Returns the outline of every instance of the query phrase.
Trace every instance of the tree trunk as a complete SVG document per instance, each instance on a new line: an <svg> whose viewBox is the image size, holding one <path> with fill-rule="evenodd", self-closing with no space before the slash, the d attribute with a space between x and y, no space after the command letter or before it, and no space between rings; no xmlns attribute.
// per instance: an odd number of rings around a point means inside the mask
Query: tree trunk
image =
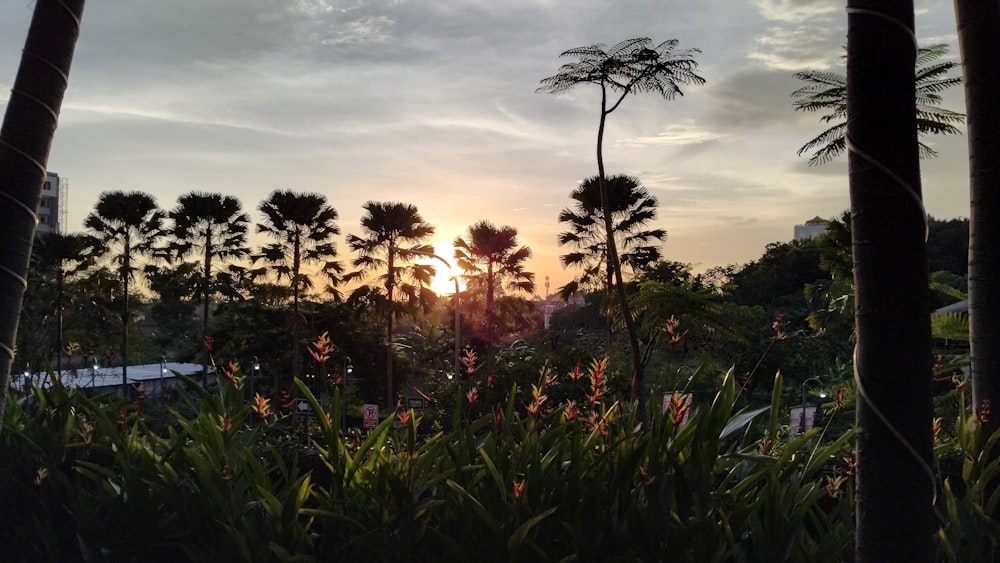
<svg viewBox="0 0 1000 563"><path fill-rule="evenodd" d="M202 282L203 314L203 343L205 343L205 348L203 356L203 386L207 384L207 372L210 359L210 352L207 346L209 331L209 310L211 291L210 287L211 283L211 251L212 245L211 226L206 228L204 235L205 239L205 247L203 261L203 278Z"/></svg>
<svg viewBox="0 0 1000 563"><path fill-rule="evenodd" d="M917 145L914 68L916 47L912 34L914 13L912 0L849 0L847 80L849 162L856 307L857 344L855 365L859 386L857 421L856 555L859 563L894 561L931 562L934 555L932 505L934 478L928 473L932 450L931 368L928 278L925 243L925 215L922 207Z"/></svg>
<svg viewBox="0 0 1000 563"><path fill-rule="evenodd" d="M0 130L0 199L5 200L0 206L0 430L5 409L19 316L26 283L26 277L37 220L36 213L40 200L49 151L66 87L85 0L37 0L18 71Z"/></svg>
<svg viewBox="0 0 1000 563"><path fill-rule="evenodd" d="M386 413L394 413L393 394L393 331L394 309L393 305L394 291L394 250L390 248L387 258L387 274L386 285L388 314L387 315L387 339L386 343L387 355L386 361L387 377L387 395Z"/></svg>
<svg viewBox="0 0 1000 563"><path fill-rule="evenodd" d="M994 58L1000 51L1000 4L994 1L970 0L955 0L954 4L963 70L967 119L970 178L970 225L968 282L969 290L970 353L974 412L983 425L984 435L989 436L1000 427L1000 412L991 416L991 406L996 403L1000 409L1000 288L1000 223L995 215L1000 208L1000 107L992 97L1000 87L1000 66Z"/></svg>
<svg viewBox="0 0 1000 563"><path fill-rule="evenodd" d="M607 116L606 103L606 90L602 87L601 117L598 130L597 149L598 174L609 265L613 272L618 303L627 331L632 364L631 391L631 399L637 402L637 418L642 421L647 418L643 368L637 330L626 295L621 266L615 241L610 202L603 158L603 138Z"/></svg>

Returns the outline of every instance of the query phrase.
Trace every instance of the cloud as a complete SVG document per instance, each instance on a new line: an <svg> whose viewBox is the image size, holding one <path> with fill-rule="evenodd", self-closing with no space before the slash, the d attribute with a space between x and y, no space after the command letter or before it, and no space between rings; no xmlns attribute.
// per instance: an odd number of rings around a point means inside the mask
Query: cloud
<svg viewBox="0 0 1000 563"><path fill-rule="evenodd" d="M774 21L798 23L809 20L831 16L837 13L844 13L841 4L832 3L827 0L754 0L750 2L756 7L762 16L769 20Z"/></svg>

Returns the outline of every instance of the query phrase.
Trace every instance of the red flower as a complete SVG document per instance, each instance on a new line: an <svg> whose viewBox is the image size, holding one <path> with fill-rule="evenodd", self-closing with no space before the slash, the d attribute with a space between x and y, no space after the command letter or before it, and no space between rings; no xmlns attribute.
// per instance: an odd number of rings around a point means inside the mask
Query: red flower
<svg viewBox="0 0 1000 563"><path fill-rule="evenodd" d="M939 439L939 436L943 430L943 422L941 417L935 417L932 424L933 440L936 441Z"/></svg>
<svg viewBox="0 0 1000 563"><path fill-rule="evenodd" d="M478 396L478 391L476 387L474 387L465 394L470 404L474 404Z"/></svg>
<svg viewBox="0 0 1000 563"><path fill-rule="evenodd" d="M794 337L794 333L787 333L786 330L790 322L786 320L784 314L778 314L775 318L771 325L772 337L772 341L777 342L788 340Z"/></svg>
<svg viewBox="0 0 1000 563"><path fill-rule="evenodd" d="M503 420L504 416L504 412L501 404L498 403L494 408L495 424L499 425Z"/></svg>
<svg viewBox="0 0 1000 563"><path fill-rule="evenodd" d="M226 432L231 428L230 420L227 414L220 417L220 428L222 432Z"/></svg>
<svg viewBox="0 0 1000 563"><path fill-rule="evenodd" d="M397 412L396 416L400 423L404 425L408 423L410 419L410 415L411 411L407 410L408 411Z"/></svg>
<svg viewBox="0 0 1000 563"><path fill-rule="evenodd" d="M579 380L582 376L582 371L579 363L577 363L574 368L569 374L570 379L575 382Z"/></svg>
<svg viewBox="0 0 1000 563"><path fill-rule="evenodd" d="M310 344L311 348L308 350L313 359L318 363L322 365L325 364L334 349L332 342L328 336L328 331L323 332L317 339L317 340Z"/></svg>
<svg viewBox="0 0 1000 563"><path fill-rule="evenodd" d="M206 348L209 352L213 351L214 343L214 338L211 336L205 336L204 340Z"/></svg>
<svg viewBox="0 0 1000 563"><path fill-rule="evenodd" d="M494 376L495 375L491 374L487 377L487 387L489 388L493 388L494 384Z"/></svg>
<svg viewBox="0 0 1000 563"><path fill-rule="evenodd" d="M525 479L519 482L515 481L513 484L512 490L515 502L519 501L523 494L526 483Z"/></svg>
<svg viewBox="0 0 1000 563"><path fill-rule="evenodd" d="M580 412L577 406L576 401L568 401L564 407L563 412L563 416L565 420L570 421L574 420L578 416Z"/></svg>

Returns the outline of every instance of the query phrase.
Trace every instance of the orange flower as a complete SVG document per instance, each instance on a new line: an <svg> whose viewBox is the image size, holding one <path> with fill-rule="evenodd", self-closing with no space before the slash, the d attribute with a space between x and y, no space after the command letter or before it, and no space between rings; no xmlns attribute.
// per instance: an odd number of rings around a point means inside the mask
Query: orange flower
<svg viewBox="0 0 1000 563"><path fill-rule="evenodd" d="M526 482L524 479L519 482L517 481L513 482L512 490L515 502L519 501L523 494L525 488Z"/></svg>
<svg viewBox="0 0 1000 563"><path fill-rule="evenodd" d="M311 348L308 350L313 359L318 363L322 365L325 364L334 349L331 339L328 336L328 331L326 331L310 344Z"/></svg>
<svg viewBox="0 0 1000 563"><path fill-rule="evenodd" d="M481 366L476 366L477 356L475 352L471 347L467 347L464 352L464 354L460 361L465 371L465 378L467 378L479 370Z"/></svg>
<svg viewBox="0 0 1000 563"><path fill-rule="evenodd" d="M243 383L245 378L238 375L240 367L237 361L230 361L228 365L222 369L222 371L226 378L234 385L237 390L241 390L243 387Z"/></svg>
<svg viewBox="0 0 1000 563"><path fill-rule="evenodd" d="M257 415L262 419L268 419L272 414L270 404L270 400L263 397L259 394L256 394L252 408Z"/></svg>
<svg viewBox="0 0 1000 563"><path fill-rule="evenodd" d="M532 384L532 402L526 409L529 414L536 418L542 414L541 406L547 401L548 397L543 394L544 385L540 387Z"/></svg>
<svg viewBox="0 0 1000 563"><path fill-rule="evenodd" d="M411 411L407 410L406 411L398 412L396 416L400 423L404 425L408 423L410 419L411 415Z"/></svg>

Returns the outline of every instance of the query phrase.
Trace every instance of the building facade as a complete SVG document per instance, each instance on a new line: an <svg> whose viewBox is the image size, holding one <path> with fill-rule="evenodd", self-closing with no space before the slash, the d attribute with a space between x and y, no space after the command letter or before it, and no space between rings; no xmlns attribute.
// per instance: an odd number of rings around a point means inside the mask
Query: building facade
<svg viewBox="0 0 1000 563"><path fill-rule="evenodd" d="M37 211L39 222L36 229L36 233L55 232L64 232L66 220L66 216L68 183L66 179L53 172L48 172L43 185L39 207Z"/></svg>
<svg viewBox="0 0 1000 563"><path fill-rule="evenodd" d="M794 226L794 240L804 240L814 238L825 232L828 224L828 221L817 216L812 219L808 220L803 224Z"/></svg>

